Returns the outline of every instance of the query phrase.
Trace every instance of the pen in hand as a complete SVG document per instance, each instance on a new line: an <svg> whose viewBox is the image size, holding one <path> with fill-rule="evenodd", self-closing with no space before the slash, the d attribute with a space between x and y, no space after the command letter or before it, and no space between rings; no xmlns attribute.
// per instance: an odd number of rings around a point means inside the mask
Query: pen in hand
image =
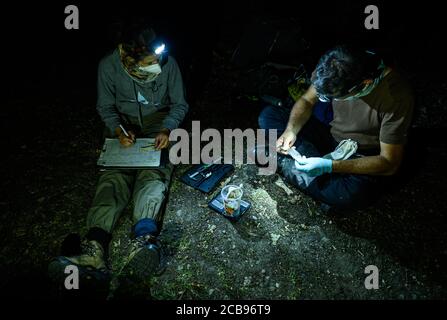
<svg viewBox="0 0 447 320"><path fill-rule="evenodd" d="M127 138L121 137L120 136L120 141L124 146L128 146L132 145L135 141L135 137L133 133L129 131L128 133L125 128L120 124L119 127L126 137Z"/></svg>
<svg viewBox="0 0 447 320"><path fill-rule="evenodd" d="M122 125L120 124L119 126L124 134L128 137L131 137L129 135Z"/></svg>

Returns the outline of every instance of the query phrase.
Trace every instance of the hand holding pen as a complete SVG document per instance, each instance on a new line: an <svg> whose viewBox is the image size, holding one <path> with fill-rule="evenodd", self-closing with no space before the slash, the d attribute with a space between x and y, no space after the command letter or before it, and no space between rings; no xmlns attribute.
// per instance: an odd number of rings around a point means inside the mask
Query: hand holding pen
<svg viewBox="0 0 447 320"><path fill-rule="evenodd" d="M116 131L117 134L120 142L124 147L128 147L134 144L136 139L135 140L135 135L132 131L128 131L120 124Z"/></svg>

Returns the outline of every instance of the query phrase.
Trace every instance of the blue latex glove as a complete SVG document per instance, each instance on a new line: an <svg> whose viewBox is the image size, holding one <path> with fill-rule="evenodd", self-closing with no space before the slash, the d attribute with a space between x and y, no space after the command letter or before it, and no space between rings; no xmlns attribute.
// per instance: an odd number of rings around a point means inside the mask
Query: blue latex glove
<svg viewBox="0 0 447 320"><path fill-rule="evenodd" d="M325 173L332 173L332 160L318 157L313 157L307 158L303 156L300 160L295 160L295 165L298 170L304 172L313 177L321 175Z"/></svg>

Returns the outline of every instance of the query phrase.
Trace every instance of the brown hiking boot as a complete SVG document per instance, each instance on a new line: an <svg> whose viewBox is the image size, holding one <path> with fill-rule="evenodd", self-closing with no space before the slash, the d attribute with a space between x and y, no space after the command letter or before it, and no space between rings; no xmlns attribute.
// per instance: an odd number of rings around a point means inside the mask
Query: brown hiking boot
<svg viewBox="0 0 447 320"><path fill-rule="evenodd" d="M132 240L131 246L131 251L129 255L128 262L126 268L127 272L130 276L135 277L142 280L145 280L152 275L157 272L160 264L160 244L156 242L156 238L150 235L144 235L136 238Z"/></svg>
<svg viewBox="0 0 447 320"><path fill-rule="evenodd" d="M80 285L96 282L108 282L110 279L109 270L106 264L104 250L100 244L96 241L92 240L89 241L85 240L81 245L81 251L79 255L67 256L60 256L54 259L49 265L48 270L50 278L60 283L64 281L68 275L66 272L68 266L76 266L79 271L79 278Z"/></svg>

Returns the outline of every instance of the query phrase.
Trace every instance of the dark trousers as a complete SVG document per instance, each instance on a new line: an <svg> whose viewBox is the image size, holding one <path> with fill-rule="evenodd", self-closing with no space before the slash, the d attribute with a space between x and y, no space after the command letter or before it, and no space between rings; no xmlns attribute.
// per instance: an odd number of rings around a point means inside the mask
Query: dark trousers
<svg viewBox="0 0 447 320"><path fill-rule="evenodd" d="M367 206L376 200L379 195L379 188L383 181L382 177L367 175L331 173L319 176L315 179L304 189L297 184L296 171L288 170L287 166L294 166L294 162L289 157L288 161L284 161L280 167L281 172L288 182L298 187L303 191L315 199L335 208L359 208ZM337 144L330 133L330 127L324 124L312 116L302 129L298 135L295 144L296 150L307 157L320 157L334 150ZM286 108L267 106L261 113L258 120L260 128L268 130L272 129L276 129L279 137L283 133L286 127L291 109ZM359 154L355 154L350 158L359 157ZM374 153L366 151L367 154Z"/></svg>

